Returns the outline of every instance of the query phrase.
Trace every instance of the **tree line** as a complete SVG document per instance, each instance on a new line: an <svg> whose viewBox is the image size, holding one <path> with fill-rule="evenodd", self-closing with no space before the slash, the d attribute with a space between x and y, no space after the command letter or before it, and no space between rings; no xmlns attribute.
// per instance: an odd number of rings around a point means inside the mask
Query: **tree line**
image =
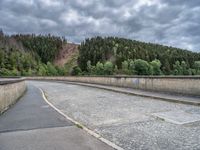
<svg viewBox="0 0 200 150"><path fill-rule="evenodd" d="M82 71L80 67L78 66L76 66L73 68L72 75L116 75L120 74L127 75L164 75L164 74L161 68L162 65L160 61L156 59L150 62L140 59L132 60L129 59L122 62L121 66L122 66L120 70L117 65L114 65L111 61L107 61L103 63L98 61L96 65L91 65L91 61L89 60L87 63L87 67L86 71ZM176 61L174 65L173 63L173 69L171 75L200 75L200 61L196 61L195 60L194 65L192 68L188 68L185 61L179 62L180 61Z"/></svg>
<svg viewBox="0 0 200 150"><path fill-rule="evenodd" d="M106 38L98 37L93 38L84 40L79 47L79 51L78 66L74 67L75 72L81 72L81 74L91 74L90 68L88 70L88 64L92 65L93 70L103 66L109 62L112 66L114 74L125 74L148 75L195 75L199 74L200 53L193 52L177 48L150 43L146 43L138 41L121 38L113 37L104 37ZM98 74L96 70L92 74Z"/></svg>
<svg viewBox="0 0 200 150"><path fill-rule="evenodd" d="M6 35L1 31L0 32L0 76L26 76L37 75L41 76L50 75L48 76L55 75L65 75L67 70L63 67L56 66L52 63L53 61L63 44L67 42L64 38L57 37L49 35L23 35L19 34L10 36Z"/></svg>
<svg viewBox="0 0 200 150"><path fill-rule="evenodd" d="M177 48L165 46L157 44L147 43L122 38L112 37L95 37L83 41L79 47L78 65L74 67L70 73L73 75L109 75L116 74L139 75L200 75L200 53L193 52ZM50 35L38 35L32 34L24 35L20 34L14 35L6 35L0 30L0 76L4 76L21 75L25 76L32 75L38 75L42 76L49 75L66 75L70 70L65 67L61 67L53 65L53 61L61 48L68 42L64 37L58 37Z"/></svg>
<svg viewBox="0 0 200 150"><path fill-rule="evenodd" d="M36 36L35 34L27 35L18 34L16 35L12 35L11 38L13 38L17 40L18 42L22 43L23 46L29 51L35 52L40 58L43 63L52 62L55 58L61 48L62 48L63 44L63 43L67 43L67 42L65 38L61 38L59 37L53 36L49 34L45 36L43 35L38 35Z"/></svg>

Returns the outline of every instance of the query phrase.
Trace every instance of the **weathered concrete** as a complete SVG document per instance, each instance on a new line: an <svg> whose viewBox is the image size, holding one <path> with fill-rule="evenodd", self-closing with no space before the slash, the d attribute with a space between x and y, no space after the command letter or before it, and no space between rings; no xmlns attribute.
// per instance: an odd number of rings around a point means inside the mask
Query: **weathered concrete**
<svg viewBox="0 0 200 150"><path fill-rule="evenodd" d="M42 88L45 92L50 102L65 114L96 132L105 138L113 142L117 145L127 150L139 149L158 150L167 150L178 149L182 150L195 149L200 149L199 141L200 137L200 122L192 122L189 124L183 124L181 125L160 119L154 116L155 113L173 112L176 113L180 112L190 114L190 118L195 117L200 115L200 110L199 106L195 106L176 103L172 103L164 101L155 101L154 99L141 97L118 93L100 89L75 85L50 82L39 82L33 81L31 83L38 87ZM176 120L182 119L177 116ZM172 118L173 114L167 116Z"/></svg>
<svg viewBox="0 0 200 150"><path fill-rule="evenodd" d="M102 89L110 91L114 91L115 92L120 93L137 96L152 98L157 100L161 100L166 101L180 103L193 105L200 106L200 97L193 96L189 95L184 95L168 93L161 92L149 91L142 90L138 89L134 89L130 88L119 87L104 85L95 84L85 83L76 82L60 81L56 81L54 82L62 83L78 85L85 86Z"/></svg>
<svg viewBox="0 0 200 150"><path fill-rule="evenodd" d="M95 84L109 85L123 87L146 90L153 91L165 92L170 93L174 93L191 95L200 96L200 77L166 77L162 76L158 77L159 76L151 77L146 77L140 76L132 77L126 76L96 77L87 76L81 77L74 77L70 76L72 77L30 77L26 79L33 79L38 80L36 79L47 80L62 80L74 82L94 83Z"/></svg>
<svg viewBox="0 0 200 150"><path fill-rule="evenodd" d="M24 93L26 89L26 85L24 79L19 78L13 79L7 79L9 78L4 79L0 78L0 114L9 108L10 105L14 104L23 93Z"/></svg>

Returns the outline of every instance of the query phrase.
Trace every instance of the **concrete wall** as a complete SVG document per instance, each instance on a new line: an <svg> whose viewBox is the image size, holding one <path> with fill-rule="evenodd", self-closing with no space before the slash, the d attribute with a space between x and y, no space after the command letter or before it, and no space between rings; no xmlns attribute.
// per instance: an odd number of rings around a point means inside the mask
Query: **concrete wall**
<svg viewBox="0 0 200 150"><path fill-rule="evenodd" d="M31 79L52 80L62 80L76 82L92 83L96 84L109 85L123 87L146 90L155 91L184 94L200 96L200 77L191 76L191 77L170 77L154 76L156 77L150 76L152 77L144 76L145 77L137 76L131 76L133 77L127 76L99 77L91 77L87 76L81 77L76 77L70 76L72 77L31 77L27 79Z"/></svg>
<svg viewBox="0 0 200 150"><path fill-rule="evenodd" d="M17 101L20 96L22 96L26 89L26 85L24 79L16 79L18 78L14 79L4 79L0 78L0 114L9 108L9 106L13 104Z"/></svg>

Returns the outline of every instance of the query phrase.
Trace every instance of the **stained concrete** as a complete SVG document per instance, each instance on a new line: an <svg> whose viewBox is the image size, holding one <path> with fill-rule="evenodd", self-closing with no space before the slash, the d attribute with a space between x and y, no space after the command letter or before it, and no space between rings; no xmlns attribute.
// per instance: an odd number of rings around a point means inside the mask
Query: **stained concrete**
<svg viewBox="0 0 200 150"><path fill-rule="evenodd" d="M15 104L18 99L18 98L22 96L26 89L26 87L24 79L19 78L15 79L11 79L9 78L5 80L0 78L0 114L7 110L11 105Z"/></svg>
<svg viewBox="0 0 200 150"><path fill-rule="evenodd" d="M198 76L77 76L65 76L61 77L28 77L25 79L42 80L55 80L77 82L89 83L105 85L112 86L123 87L137 89L143 90L147 90L159 92L175 93L179 94L200 96L200 77Z"/></svg>

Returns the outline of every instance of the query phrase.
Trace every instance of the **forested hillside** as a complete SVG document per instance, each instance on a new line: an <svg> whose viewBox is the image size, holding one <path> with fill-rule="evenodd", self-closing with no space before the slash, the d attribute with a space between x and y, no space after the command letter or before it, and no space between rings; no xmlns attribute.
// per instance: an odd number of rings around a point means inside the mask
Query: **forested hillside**
<svg viewBox="0 0 200 150"><path fill-rule="evenodd" d="M116 74L139 75L200 75L200 53L197 53L172 47L165 46L157 44L147 43L122 38L112 37L108 37L104 38L100 37L95 37L84 41L79 45L67 42L65 38L58 37L50 35L37 35L33 34L25 35L20 34L8 36L1 31L0 34L0 76L20 76L37 75L41 76L52 75L109 75Z"/></svg>
<svg viewBox="0 0 200 150"><path fill-rule="evenodd" d="M78 45L73 43L66 43L68 44L64 44L63 46L56 57L53 63L58 66L63 67L65 67L66 73L69 74L70 74L71 71L74 65L75 67L77 64L77 60L79 53L78 49Z"/></svg>
<svg viewBox="0 0 200 150"><path fill-rule="evenodd" d="M53 62L63 45L67 44L67 41L63 38L53 36L49 35L37 35L37 36L33 34L31 35L11 35L13 36L4 35L2 31L0 33L0 76L7 76L24 75L22 76L31 75L65 75L66 71L64 67L54 66L52 62Z"/></svg>
<svg viewBox="0 0 200 150"><path fill-rule="evenodd" d="M197 53L177 48L165 46L157 44L147 43L122 38L112 37L108 37L104 38L100 37L94 37L96 38L87 39L80 44L79 51L78 66L74 68L74 74L120 74L126 74L149 75L161 75L163 74L168 75L172 74L177 75L193 75L200 74L200 53Z"/></svg>

